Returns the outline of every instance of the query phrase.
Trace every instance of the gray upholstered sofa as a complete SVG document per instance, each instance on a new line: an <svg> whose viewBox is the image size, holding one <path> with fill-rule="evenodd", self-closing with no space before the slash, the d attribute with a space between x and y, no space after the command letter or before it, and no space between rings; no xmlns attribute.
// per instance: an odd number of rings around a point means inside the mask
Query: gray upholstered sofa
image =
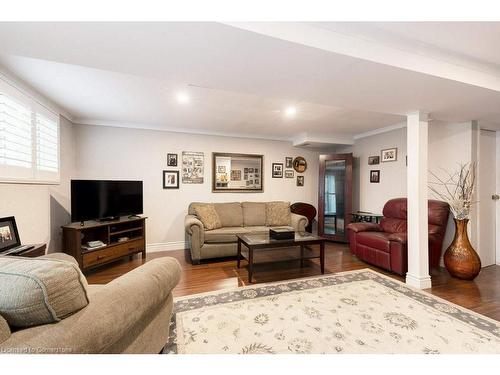
<svg viewBox="0 0 500 375"><path fill-rule="evenodd" d="M58 322L15 330L8 326L5 320L0 315L0 353L153 353L159 353L167 342L169 333L169 327L173 306L172 291L180 279L180 266L174 258L165 257L152 260L105 285L87 285L88 305L82 309ZM68 254L56 253L42 257L77 263Z"/></svg>
<svg viewBox="0 0 500 375"><path fill-rule="evenodd" d="M188 214L185 219L185 228L187 239L191 253L191 259L194 264L199 264L200 260L220 257L233 256L237 255L237 234L248 233L268 233L271 226L287 226L298 232L304 232L309 220L304 216L295 214L290 212L290 202L243 202L221 203L208 203L194 202L189 205ZM217 229L207 230L200 219L197 215L196 210L196 205L213 205L219 217L222 227ZM270 225L269 218L269 210L270 206L277 203L288 206L286 217L278 218L280 225Z"/></svg>

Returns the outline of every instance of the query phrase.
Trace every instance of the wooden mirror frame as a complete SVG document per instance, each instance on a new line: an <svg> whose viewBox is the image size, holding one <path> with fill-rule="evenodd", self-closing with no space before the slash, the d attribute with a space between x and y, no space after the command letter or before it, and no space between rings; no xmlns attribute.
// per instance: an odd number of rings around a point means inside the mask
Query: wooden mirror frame
<svg viewBox="0 0 500 375"><path fill-rule="evenodd" d="M292 163L294 170L298 173L304 173L307 169L307 162L305 158L301 156L298 156L293 159ZM305 164L303 165L304 169L303 170L299 169L299 165L297 165L301 162L302 162Z"/></svg>
<svg viewBox="0 0 500 375"><path fill-rule="evenodd" d="M226 153L212 152L212 192L216 193L233 192L261 193L263 192L264 182L264 159L263 155L249 154L230 153ZM216 175L217 173L217 166L216 161L217 157L227 157L231 158L233 157L254 159L259 161L260 165L260 187L258 188L253 187L243 188L225 188L217 187ZM231 175L231 171L229 171L229 179ZM242 170L242 176L244 173Z"/></svg>

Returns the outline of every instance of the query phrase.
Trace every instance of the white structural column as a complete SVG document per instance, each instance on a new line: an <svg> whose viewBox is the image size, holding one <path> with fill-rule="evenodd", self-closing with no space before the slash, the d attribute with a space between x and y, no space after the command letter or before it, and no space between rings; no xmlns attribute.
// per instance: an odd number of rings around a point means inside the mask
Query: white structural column
<svg viewBox="0 0 500 375"><path fill-rule="evenodd" d="M423 289L431 287L431 279L429 274L428 253L428 133L428 117L426 113L417 111L407 114L407 154L408 158L407 179L408 217L408 271L406 277L406 283L417 288Z"/></svg>

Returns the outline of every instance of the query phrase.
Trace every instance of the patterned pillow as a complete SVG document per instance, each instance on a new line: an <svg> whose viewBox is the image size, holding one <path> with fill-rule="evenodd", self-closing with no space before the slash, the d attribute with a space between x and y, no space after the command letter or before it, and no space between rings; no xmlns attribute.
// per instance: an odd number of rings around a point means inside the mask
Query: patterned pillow
<svg viewBox="0 0 500 375"><path fill-rule="evenodd" d="M268 202L266 205L266 226L291 226L291 217L290 202Z"/></svg>
<svg viewBox="0 0 500 375"><path fill-rule="evenodd" d="M11 333L9 326L6 320L0 315L0 343L1 343L5 341L10 337Z"/></svg>
<svg viewBox="0 0 500 375"><path fill-rule="evenodd" d="M203 224L203 225L206 230L210 230L217 229L222 227L221 221L215 208L212 204L206 204L202 205L196 205L194 208L196 215L200 220Z"/></svg>
<svg viewBox="0 0 500 375"><path fill-rule="evenodd" d="M88 302L87 289L87 282L77 265L67 261L39 258L27 258L0 256L0 283L2 290L0 294L0 313L11 327L25 327L56 322L87 306Z"/></svg>

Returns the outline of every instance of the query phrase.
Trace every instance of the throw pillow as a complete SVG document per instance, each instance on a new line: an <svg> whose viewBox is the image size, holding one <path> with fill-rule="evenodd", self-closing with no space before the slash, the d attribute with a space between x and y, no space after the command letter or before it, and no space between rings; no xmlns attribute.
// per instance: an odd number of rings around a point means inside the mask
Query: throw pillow
<svg viewBox="0 0 500 375"><path fill-rule="evenodd" d="M26 327L56 322L76 312L88 305L87 282L77 265L66 261L38 258L26 258L5 256L0 258L0 284L2 288L0 295L0 313L11 327Z"/></svg>
<svg viewBox="0 0 500 375"><path fill-rule="evenodd" d="M290 202L268 202L266 205L266 226L291 226L291 217Z"/></svg>
<svg viewBox="0 0 500 375"><path fill-rule="evenodd" d="M198 205L194 208L196 215L200 220L203 224L204 228L207 230L211 230L221 228L222 226L219 216L215 208L212 204L207 204L203 205Z"/></svg>
<svg viewBox="0 0 500 375"><path fill-rule="evenodd" d="M9 326L6 320L0 315L0 343L1 343L5 341L10 337L11 333Z"/></svg>

